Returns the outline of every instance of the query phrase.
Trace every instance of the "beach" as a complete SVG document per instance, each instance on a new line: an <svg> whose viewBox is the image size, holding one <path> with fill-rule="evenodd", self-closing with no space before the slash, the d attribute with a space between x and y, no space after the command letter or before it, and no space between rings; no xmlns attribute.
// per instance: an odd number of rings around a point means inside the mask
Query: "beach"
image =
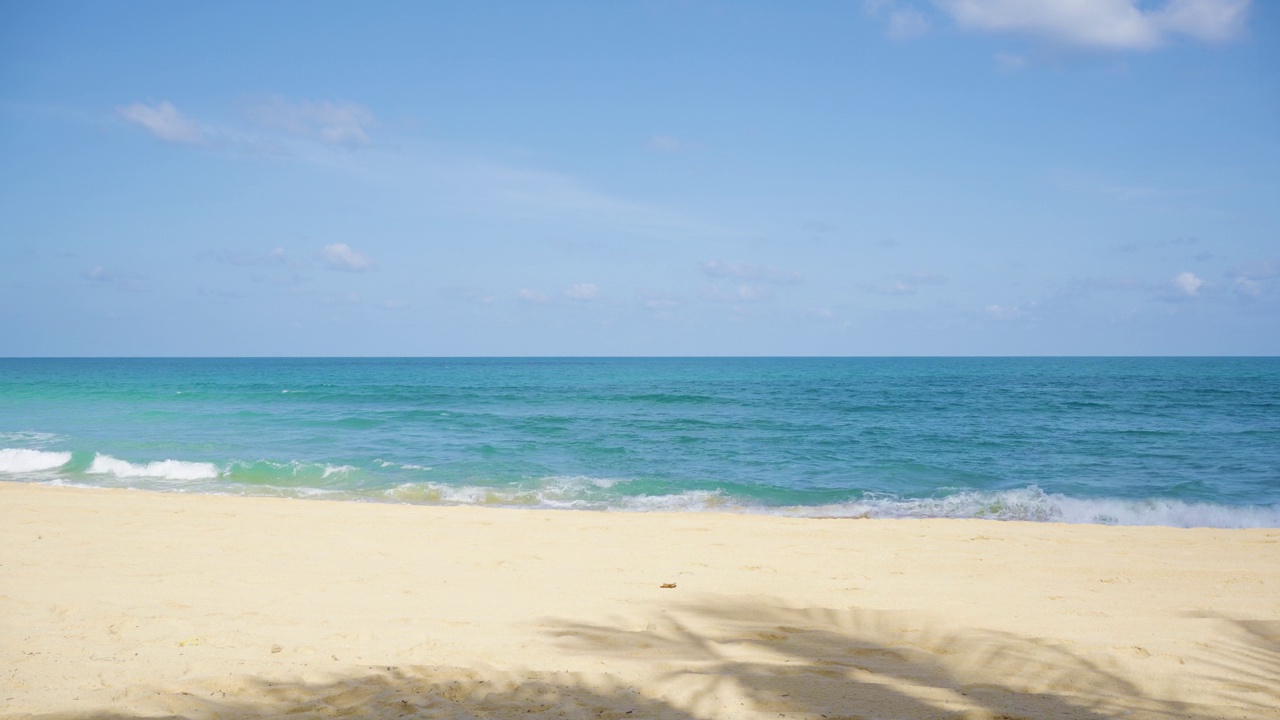
<svg viewBox="0 0 1280 720"><path fill-rule="evenodd" d="M1280 718L1280 530L1137 527L967 520L800 519L724 513L630 513L431 506L189 494L0 483L0 697L5 718L241 717L850 718Z"/></svg>

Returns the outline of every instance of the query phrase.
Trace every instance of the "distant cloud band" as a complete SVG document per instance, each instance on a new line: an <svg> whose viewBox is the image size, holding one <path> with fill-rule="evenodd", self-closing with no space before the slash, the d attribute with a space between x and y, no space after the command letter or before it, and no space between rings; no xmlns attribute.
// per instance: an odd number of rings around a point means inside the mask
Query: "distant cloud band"
<svg viewBox="0 0 1280 720"><path fill-rule="evenodd" d="M154 105L149 105L139 102L126 106L117 107L117 112L126 119L143 128L162 141L177 144L198 145L207 144L207 137L196 123L178 111L174 105L167 101L162 101Z"/></svg>

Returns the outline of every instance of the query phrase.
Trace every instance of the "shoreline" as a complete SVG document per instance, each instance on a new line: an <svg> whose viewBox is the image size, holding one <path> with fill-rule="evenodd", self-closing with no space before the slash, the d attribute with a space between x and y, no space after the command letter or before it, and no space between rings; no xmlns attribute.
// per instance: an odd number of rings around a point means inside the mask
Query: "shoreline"
<svg viewBox="0 0 1280 720"><path fill-rule="evenodd" d="M267 716L329 717L345 708L358 717L458 715L469 717L799 717L1280 717L1280 530L1115 526L972 519L872 519L838 523L755 514L565 511L380 503L172 493L0 482L0 668L2 717Z"/></svg>
<svg viewBox="0 0 1280 720"><path fill-rule="evenodd" d="M489 509L623 513L702 513L804 519L913 520L967 520L1109 526L1232 529L1280 529L1280 505L1229 505L1170 498L1074 497L1044 491L1035 485L997 491L963 490L950 495L919 498L869 497L818 505L768 505L703 490L692 490L676 495L620 496L612 500L544 498L539 488L510 488L479 486L451 486L435 483L408 483L382 488L341 489L306 487L241 486L241 491L207 486L170 487L145 484L146 478L132 478L138 485L99 484L63 478L5 480L0 472L0 482L91 490L131 490L171 494L405 505L423 507L475 507Z"/></svg>

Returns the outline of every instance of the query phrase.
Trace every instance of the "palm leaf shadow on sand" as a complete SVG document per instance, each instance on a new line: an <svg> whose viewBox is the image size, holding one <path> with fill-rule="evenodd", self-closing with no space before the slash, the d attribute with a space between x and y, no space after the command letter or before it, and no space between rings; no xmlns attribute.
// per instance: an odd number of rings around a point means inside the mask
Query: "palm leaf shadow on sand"
<svg viewBox="0 0 1280 720"><path fill-rule="evenodd" d="M1091 660L1053 642L988 631L943 632L922 623L919 615L873 610L796 609L734 600L671 607L656 620L634 630L638 618L621 619L611 626L552 620L545 625L549 644L562 655L599 663L600 672L578 673L437 666L381 667L324 682L284 682L242 677L228 683L190 683L180 690L140 688L129 706L148 710L134 715L106 712L56 715L73 720L342 717L369 720L397 718L454 718L476 720L519 717L612 720L765 717L1006 720L1187 719L1280 717L1280 623L1206 618L1225 630L1224 643L1202 658L1203 679L1229 689L1214 707L1189 705L1153 695L1126 679L1111 659Z"/></svg>
<svg viewBox="0 0 1280 720"><path fill-rule="evenodd" d="M723 698L737 694L753 707L778 713L833 718L1074 718L1182 718L1190 720L1224 717L1215 709L1150 696L1105 660L1089 660L1058 643L991 631L943 632L923 626L918 616L882 611L777 608L754 603L728 602L673 609L664 623L637 631L568 622L553 633L566 648L666 666L665 683L685 688L682 706L710 710ZM1223 669L1267 683L1275 676L1276 645L1232 656L1237 664ZM1238 713L1228 717L1280 717L1280 700L1274 690L1266 697L1231 698Z"/></svg>
<svg viewBox="0 0 1280 720"><path fill-rule="evenodd" d="M1199 613L1191 616L1225 624L1229 630L1204 660L1212 670L1206 676L1224 689L1226 699L1243 707L1257 709L1257 717L1280 717L1280 621L1238 620L1211 614Z"/></svg>
<svg viewBox="0 0 1280 720"><path fill-rule="evenodd" d="M496 720L510 718L564 718L568 720L633 720L650 717L660 720L694 720L694 716L607 678L560 673L498 673L443 666L369 668L369 672L320 683L278 682L253 678L235 680L235 693L220 692L216 683L204 683L179 692L153 692L144 704L157 709L143 713L97 712L29 716L36 720L198 720L253 718L350 718L354 720L390 720L394 718L448 718L456 720Z"/></svg>

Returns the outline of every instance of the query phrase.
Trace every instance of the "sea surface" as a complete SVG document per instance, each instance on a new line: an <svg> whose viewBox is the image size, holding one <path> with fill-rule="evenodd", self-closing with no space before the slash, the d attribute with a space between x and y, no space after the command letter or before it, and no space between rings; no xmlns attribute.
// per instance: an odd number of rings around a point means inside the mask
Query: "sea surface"
<svg viewBox="0 0 1280 720"><path fill-rule="evenodd" d="M0 480L184 492L392 502L629 511L739 512L822 517L945 517L1174 526L1280 527L1280 358L1057 358L331 359L0 359Z"/></svg>

